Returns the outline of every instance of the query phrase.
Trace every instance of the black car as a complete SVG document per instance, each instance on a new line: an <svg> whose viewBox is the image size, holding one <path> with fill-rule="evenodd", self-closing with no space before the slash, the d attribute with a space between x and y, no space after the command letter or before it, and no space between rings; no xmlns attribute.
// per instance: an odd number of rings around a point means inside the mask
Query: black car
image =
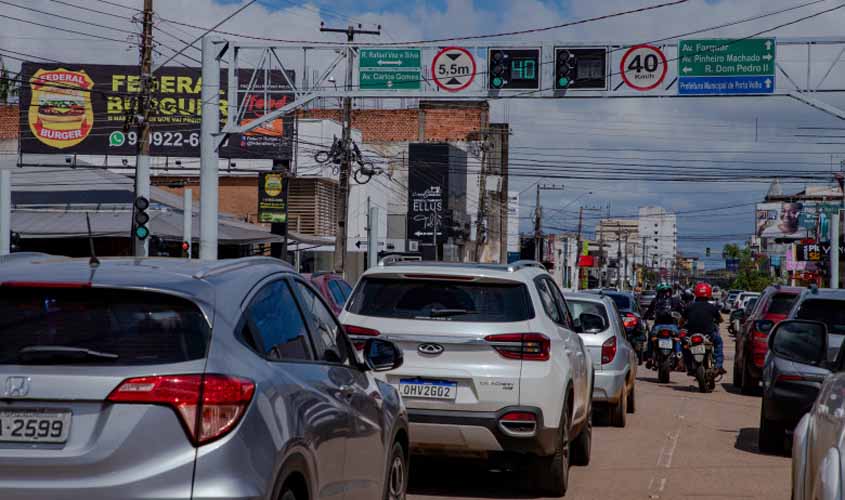
<svg viewBox="0 0 845 500"><path fill-rule="evenodd" d="M639 303L633 293L629 292L603 290L598 293L606 296L612 299L615 303L622 319L628 339L647 336L648 329L645 321L642 317L642 311Z"/></svg>

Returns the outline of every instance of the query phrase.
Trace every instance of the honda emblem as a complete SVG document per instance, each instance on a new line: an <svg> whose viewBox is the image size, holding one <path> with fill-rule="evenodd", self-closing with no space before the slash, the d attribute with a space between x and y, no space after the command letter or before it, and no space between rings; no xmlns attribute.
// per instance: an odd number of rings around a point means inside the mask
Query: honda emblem
<svg viewBox="0 0 845 500"><path fill-rule="evenodd" d="M26 396L29 394L30 386L30 378L21 376L13 376L6 379L4 396L8 398L21 398Z"/></svg>

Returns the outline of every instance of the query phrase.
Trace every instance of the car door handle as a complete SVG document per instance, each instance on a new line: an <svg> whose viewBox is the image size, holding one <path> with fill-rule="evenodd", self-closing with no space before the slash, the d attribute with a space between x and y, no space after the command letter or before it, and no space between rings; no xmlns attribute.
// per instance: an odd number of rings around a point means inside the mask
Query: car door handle
<svg viewBox="0 0 845 500"><path fill-rule="evenodd" d="M341 396L346 399L351 399L353 396L355 392L355 387L352 385L344 385L339 388Z"/></svg>

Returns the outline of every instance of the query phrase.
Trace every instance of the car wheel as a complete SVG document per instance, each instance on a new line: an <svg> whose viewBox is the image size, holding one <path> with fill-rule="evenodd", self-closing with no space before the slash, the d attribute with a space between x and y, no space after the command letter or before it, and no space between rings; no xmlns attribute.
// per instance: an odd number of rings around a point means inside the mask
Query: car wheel
<svg viewBox="0 0 845 500"><path fill-rule="evenodd" d="M558 438L554 455L547 457L537 457L537 466L533 468L535 474L535 484L539 486L543 494L557 498L565 496L568 486L571 444L569 438L570 431L569 424L568 407L564 407Z"/></svg>
<svg viewBox="0 0 845 500"><path fill-rule="evenodd" d="M581 466L585 466L589 465L591 458L592 424L592 409L590 409L585 425L576 439L572 442L571 461L573 465Z"/></svg>
<svg viewBox="0 0 845 500"><path fill-rule="evenodd" d="M742 394L747 395L754 395L758 388L756 382L753 378L746 366L744 365L742 368L742 379L741 390Z"/></svg>
<svg viewBox="0 0 845 500"><path fill-rule="evenodd" d="M613 427L623 428L626 426L627 408L628 397L627 388L623 386L622 394L617 404L612 406L610 410L610 422Z"/></svg>
<svg viewBox="0 0 845 500"><path fill-rule="evenodd" d="M758 446L760 451L764 453L777 454L783 452L783 444L785 432L785 428L781 425L766 418L765 413L766 401L764 397L761 411L759 432L758 439Z"/></svg>
<svg viewBox="0 0 845 500"><path fill-rule="evenodd" d="M396 441L393 446L389 462L385 484L385 489L384 500L405 500L408 481L408 470L404 450L401 444Z"/></svg>
<svg viewBox="0 0 845 500"><path fill-rule="evenodd" d="M635 385L632 385L631 389L628 395L627 408L627 414L634 414L636 410L635 387Z"/></svg>

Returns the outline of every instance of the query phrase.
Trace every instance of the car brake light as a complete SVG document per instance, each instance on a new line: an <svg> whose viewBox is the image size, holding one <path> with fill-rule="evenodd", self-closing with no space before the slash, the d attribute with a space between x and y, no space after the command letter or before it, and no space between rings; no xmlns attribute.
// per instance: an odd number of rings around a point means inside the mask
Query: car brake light
<svg viewBox="0 0 845 500"><path fill-rule="evenodd" d="M704 338L702 335L696 334L691 337L690 340L693 346L694 345L699 345L703 343L704 343Z"/></svg>
<svg viewBox="0 0 845 500"><path fill-rule="evenodd" d="M611 337L602 344L601 358L602 364L607 364L611 363L614 359L616 355L617 351L617 342L615 337Z"/></svg>
<svg viewBox="0 0 845 500"><path fill-rule="evenodd" d="M358 351L362 351L366 342L361 340L357 340L353 337L375 337L380 336L380 332L376 330L352 325L344 325L344 328L348 336L352 337L353 343L355 347Z"/></svg>
<svg viewBox="0 0 845 500"><path fill-rule="evenodd" d="M520 434L527 434L536 432L537 422L537 418L535 414L528 412L518 411L514 411L505 414L500 417L499 422L500 426L505 430L511 433Z"/></svg>
<svg viewBox="0 0 845 500"><path fill-rule="evenodd" d="M807 379L804 376L796 374L779 374L776 378L776 382L786 382L803 381Z"/></svg>
<svg viewBox="0 0 845 500"><path fill-rule="evenodd" d="M637 317L633 314L631 313L627 313L625 317L623 319L623 323L625 328L631 328L635 327L638 323L639 321Z"/></svg>
<svg viewBox="0 0 845 500"><path fill-rule="evenodd" d="M516 359L532 361L546 361L550 359L550 352L551 346L550 339L543 334L535 333L526 333L524 334L504 334L490 335L485 338L500 355L508 359Z"/></svg>
<svg viewBox="0 0 845 500"><path fill-rule="evenodd" d="M766 342L768 338L768 334L766 333L761 332L753 328L752 332L752 336L753 340L757 341L761 340L765 342Z"/></svg>
<svg viewBox="0 0 845 500"><path fill-rule="evenodd" d="M222 375L172 375L131 378L124 381L108 396L107 400L114 403L133 404L156 404L170 407L177 413L192 443L196 446L206 444L222 437L235 427L243 416L255 390L255 384L250 380Z"/></svg>

